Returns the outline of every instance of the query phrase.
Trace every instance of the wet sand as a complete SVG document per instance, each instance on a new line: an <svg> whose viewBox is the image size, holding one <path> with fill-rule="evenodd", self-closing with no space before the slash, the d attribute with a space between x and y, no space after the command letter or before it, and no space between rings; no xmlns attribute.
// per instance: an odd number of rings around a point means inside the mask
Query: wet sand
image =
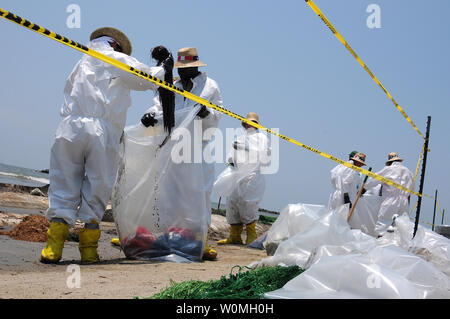
<svg viewBox="0 0 450 319"><path fill-rule="evenodd" d="M2 285L0 292L0 298L19 298L72 299L97 298L101 299L118 298L149 297L169 286L171 281L179 282L187 280L215 280L230 273L232 267L236 265L245 266L266 257L266 251L238 245L229 245L217 247L216 240L227 235L227 227L224 216L213 215L213 224L215 231L210 233L210 246L218 251L218 259L214 261L184 263L128 260L119 248L110 244L110 239L115 237L115 224L111 222L101 222L102 233L99 243L98 251L102 261L98 264L88 265L80 265L78 243L66 241L62 260L57 264L53 265L43 264L38 261L41 250L46 244L14 240L5 235L0 235L0 281ZM75 283L71 264L80 269L80 288L73 287ZM258 225L259 233L268 228L264 225Z"/></svg>

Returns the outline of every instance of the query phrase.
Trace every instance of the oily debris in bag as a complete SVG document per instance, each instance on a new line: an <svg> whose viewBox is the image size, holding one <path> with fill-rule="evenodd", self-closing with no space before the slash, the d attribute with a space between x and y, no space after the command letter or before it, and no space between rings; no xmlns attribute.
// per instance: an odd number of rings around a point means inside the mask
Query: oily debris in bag
<svg viewBox="0 0 450 319"><path fill-rule="evenodd" d="M157 257L164 256L174 253L188 259L200 258L202 250L202 241L196 240L195 234L189 229L178 227L169 228L167 232L158 237L153 234L144 227L140 225L133 236L128 236L123 239L121 243L125 254L128 258L145 259L149 259Z"/></svg>

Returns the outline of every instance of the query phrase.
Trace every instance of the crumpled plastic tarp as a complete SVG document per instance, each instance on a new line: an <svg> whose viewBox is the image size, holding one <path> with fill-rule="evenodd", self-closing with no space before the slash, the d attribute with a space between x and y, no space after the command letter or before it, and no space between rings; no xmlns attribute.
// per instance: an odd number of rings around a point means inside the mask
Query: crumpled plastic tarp
<svg viewBox="0 0 450 319"><path fill-rule="evenodd" d="M264 298L331 298L335 299L342 298L374 298L383 299L400 298L404 299L441 298L450 298L450 285L448 277L432 265L421 258L395 245L383 246L374 245L366 252L359 252L348 247L340 248L334 246L328 247L322 246L320 254L314 257L314 261L306 271L289 282L283 288L265 294ZM336 254L336 250L341 250L340 254Z"/></svg>
<svg viewBox="0 0 450 319"><path fill-rule="evenodd" d="M201 261L202 254L206 239L208 213L206 203L202 163L177 163L172 160L172 152L179 152L180 145L178 140L169 138L164 145L160 147L167 136L163 129L161 124L147 128L139 124L125 128L121 154L121 162L116 183L112 197L112 210L117 227L123 251L128 258L139 259L159 259L168 256L167 260L176 261ZM191 140L190 148L201 147L201 135L196 137L197 132L193 121L198 111L200 106L193 108L185 108L175 112L176 128L171 135L176 136L177 132L184 133L189 132ZM187 136L181 136L180 141ZM173 255L180 257L175 259ZM158 122L163 123L160 118Z"/></svg>
<svg viewBox="0 0 450 319"><path fill-rule="evenodd" d="M251 267L258 266L273 266L280 265L291 266L295 265L304 268L314 248L327 244L340 245L355 241L363 243L367 241L372 242L374 238L361 232L360 230L351 230L346 220L349 210L348 205L341 205L336 211L332 211L321 205L298 204L294 205L290 205L283 211L269 230L265 244L266 247L275 240L279 240L280 242L273 256L265 257L259 262L251 264Z"/></svg>
<svg viewBox="0 0 450 319"><path fill-rule="evenodd" d="M252 267L273 266L279 265L286 266L297 265L307 270L278 290L266 293L264 298L450 298L450 279L446 273L445 263L448 259L446 238L420 227L414 240L407 240L408 236L412 237L411 223L407 216L396 221L395 232L377 239L364 233L358 229L351 229L346 220L348 213L348 205L342 205L335 211L323 211L313 205L297 204L288 206L279 217L280 224L275 229L268 232L268 238L283 238L273 255L248 265ZM293 216L295 210L299 218L307 221L308 227L296 227L296 233L286 231L289 225L280 225L289 222L296 225L289 217ZM425 248L432 257L429 262L416 252L421 248ZM278 237L274 236L271 232L276 233ZM310 211L308 207L315 207Z"/></svg>
<svg viewBox="0 0 450 319"><path fill-rule="evenodd" d="M419 225L415 236L412 238L414 228L414 224L406 213L395 219L395 223L394 232L380 238L380 243L387 243L391 242L419 256L428 261L447 275L450 276L450 239L420 225Z"/></svg>
<svg viewBox="0 0 450 319"><path fill-rule="evenodd" d="M264 243L264 247L266 248L268 255L273 255L279 244L283 241L293 236L297 233L303 232L307 230L313 222L329 212L328 209L321 205L316 205L299 203L297 204L290 204L285 207L267 232L267 237Z"/></svg>

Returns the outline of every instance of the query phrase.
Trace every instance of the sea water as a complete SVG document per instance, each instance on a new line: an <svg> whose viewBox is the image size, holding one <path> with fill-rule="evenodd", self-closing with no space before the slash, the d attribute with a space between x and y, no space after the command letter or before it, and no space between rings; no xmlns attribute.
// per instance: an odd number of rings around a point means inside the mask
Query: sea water
<svg viewBox="0 0 450 319"><path fill-rule="evenodd" d="M34 169L24 168L11 165L5 164L0 163L0 184L11 184L24 186L31 187L41 187L45 186L49 184L49 175Z"/></svg>

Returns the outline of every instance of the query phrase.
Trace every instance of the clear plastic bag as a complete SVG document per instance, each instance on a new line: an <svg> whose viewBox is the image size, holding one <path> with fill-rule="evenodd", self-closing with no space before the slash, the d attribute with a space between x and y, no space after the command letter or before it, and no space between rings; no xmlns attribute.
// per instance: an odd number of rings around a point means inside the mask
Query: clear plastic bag
<svg viewBox="0 0 450 319"><path fill-rule="evenodd" d="M363 232L374 237L377 237L376 226L378 219L378 213L380 208L381 202L381 197L377 195L366 193L360 197L357 203L353 213L349 221L349 224L352 229L359 229Z"/></svg>
<svg viewBox="0 0 450 319"><path fill-rule="evenodd" d="M173 153L180 151L178 139L168 138L160 125L147 128L139 124L125 128L122 144L121 161L117 178L112 197L112 208L123 251L128 258L139 259L148 259L159 258L175 254L191 261L200 261L206 240L208 215L203 174L202 163L178 162L173 160ZM190 148L182 151L192 151L195 147L201 147L201 132L197 131L194 125L194 119L200 106L195 108L176 111L176 128L172 133L172 137L180 136L180 143L183 138L190 138Z"/></svg>
<svg viewBox="0 0 450 319"><path fill-rule="evenodd" d="M215 181L213 187L213 192L220 196L227 197L231 195L239 181L243 177L244 177L246 172L241 171L236 168L232 166L229 166L221 172Z"/></svg>

